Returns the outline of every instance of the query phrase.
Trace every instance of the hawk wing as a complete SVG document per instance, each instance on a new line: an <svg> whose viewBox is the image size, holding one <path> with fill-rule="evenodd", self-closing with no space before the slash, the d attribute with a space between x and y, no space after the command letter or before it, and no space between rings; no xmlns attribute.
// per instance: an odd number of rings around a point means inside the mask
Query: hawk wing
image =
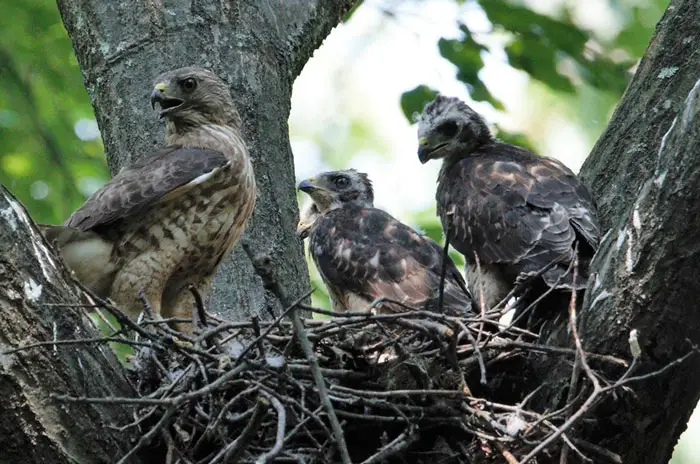
<svg viewBox="0 0 700 464"><path fill-rule="evenodd" d="M198 148L184 148L176 146L159 150L154 154L124 169L94 194L77 210L68 219L64 225L85 231L109 224L120 219L132 216L166 198L171 200L191 187L202 183L218 170L224 168L229 162L223 154L217 151Z"/></svg>
<svg viewBox="0 0 700 464"><path fill-rule="evenodd" d="M565 272L574 255L573 244L578 238L582 249L588 247L591 256L598 245L600 234L593 200L588 190L572 172L557 160L537 156L523 149L498 142L482 148L482 153L472 155L445 170L437 193L438 213L445 229L450 230L452 244L470 260L475 251L483 264L505 264L510 278L534 274L555 260L562 263L543 275L550 286Z"/></svg>
<svg viewBox="0 0 700 464"><path fill-rule="evenodd" d="M374 208L368 209L348 205L322 215L315 221L311 234L310 250L317 267L326 284L336 300L341 300L344 307L351 310L364 310L369 302L383 297L399 301L413 307L436 310L442 265L443 250L437 243L415 231L383 211ZM445 282L443 307L446 312L454 314L464 314L471 309L471 297L462 290L465 286L463 278L452 262L448 259ZM402 310L399 306L392 310Z"/></svg>

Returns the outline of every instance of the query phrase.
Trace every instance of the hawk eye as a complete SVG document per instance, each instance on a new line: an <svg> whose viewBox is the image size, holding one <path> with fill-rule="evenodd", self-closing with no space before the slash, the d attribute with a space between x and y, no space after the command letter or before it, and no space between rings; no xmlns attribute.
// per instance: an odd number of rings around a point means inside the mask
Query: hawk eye
<svg viewBox="0 0 700 464"><path fill-rule="evenodd" d="M181 83L182 88L187 92L189 93L195 90L197 86L197 81L193 78L185 78Z"/></svg>
<svg viewBox="0 0 700 464"><path fill-rule="evenodd" d="M458 130L458 125L453 121L448 121L441 124L436 128L437 132L446 137L453 137L457 134Z"/></svg>
<svg viewBox="0 0 700 464"><path fill-rule="evenodd" d="M338 188L343 188L347 187L349 183L349 179L341 176L342 177L337 177L334 181L335 186Z"/></svg>

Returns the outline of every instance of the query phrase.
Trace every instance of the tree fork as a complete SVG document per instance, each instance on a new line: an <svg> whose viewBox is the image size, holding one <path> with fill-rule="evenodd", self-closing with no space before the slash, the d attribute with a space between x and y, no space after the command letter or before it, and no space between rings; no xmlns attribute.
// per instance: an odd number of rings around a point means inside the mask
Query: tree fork
<svg viewBox="0 0 700 464"><path fill-rule="evenodd" d="M73 282L59 258L54 255L21 204L5 188L0 188L0 278L3 284L0 294L0 423L0 462L44 463L83 462L111 462L116 454L128 452L131 441L138 438L136 429L118 432L107 427L113 423L129 423L131 409L116 405L67 404L55 401L50 394L69 395L131 396L133 392L117 359L106 344L37 347L6 354L11 349L41 341L55 341L96 336L96 331L81 305L94 305L93 301ZM133 462L148 462L144 457Z"/></svg>

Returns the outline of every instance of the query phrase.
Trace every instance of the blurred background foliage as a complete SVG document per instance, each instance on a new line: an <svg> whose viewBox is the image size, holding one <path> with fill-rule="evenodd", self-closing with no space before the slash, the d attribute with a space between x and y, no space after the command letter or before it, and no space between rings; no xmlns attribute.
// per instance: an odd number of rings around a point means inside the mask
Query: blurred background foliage
<svg viewBox="0 0 700 464"><path fill-rule="evenodd" d="M575 0L448 0L458 7L454 20L456 32L434 39L434 53L453 65L455 79L463 86L468 100L493 123L515 103L503 99L483 73L487 57L497 56L528 77L526 105L529 117L521 118L519 130L508 130L498 122L492 126L499 137L552 156L551 147L543 142L548 129L535 120L555 107L585 134L589 148L599 136L623 92L668 2L663 0L592 0L584 6ZM0 181L24 203L37 222L60 223L109 177L96 121L70 41L60 19L55 0L0 0L0 121ZM305 170L338 169L370 163L382 163L394 169L387 159L392 143L364 111L352 111L340 124L336 120L323 124L316 119L320 106L307 105L316 113L303 119L294 100L290 128L298 173ZM362 10L374 9L387 23L409 21L413 10L404 8L408 4L426 4L437 0L366 0L346 17L344 27L350 27ZM430 200L392 213L441 242L443 234ZM409 123L439 89L422 81L400 91L396 103ZM343 74L372 44L372 37L358 37L346 63L327 65L336 92L343 93ZM603 8L615 14L616 28L591 27L591 23L577 19L576 8ZM700 462L691 448L680 446L672 460L675 464ZM318 306L329 306L315 269L312 269ZM463 18L479 15L478 28ZM318 66L310 64L305 73L318 72ZM295 94L304 93L302 83L295 85ZM452 255L459 265L462 258ZM305 161L299 165L300 152Z"/></svg>
<svg viewBox="0 0 700 464"><path fill-rule="evenodd" d="M62 24L55 2L50 0L26 0L21 2L2 0L0 4L3 14L0 20L0 130L0 182L11 190L29 209L37 221L55 223L63 221L91 193L108 178L103 151L92 109L72 47L71 42Z"/></svg>

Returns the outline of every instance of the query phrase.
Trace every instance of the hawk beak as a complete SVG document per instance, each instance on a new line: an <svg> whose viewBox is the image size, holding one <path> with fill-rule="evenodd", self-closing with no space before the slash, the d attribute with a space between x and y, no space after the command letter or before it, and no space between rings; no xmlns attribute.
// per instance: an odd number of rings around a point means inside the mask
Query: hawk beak
<svg viewBox="0 0 700 464"><path fill-rule="evenodd" d="M419 160L423 165L432 159L436 158L438 156L433 156L437 151L447 145L446 143L440 143L431 145L430 141L428 137L420 137L418 140L418 156Z"/></svg>
<svg viewBox="0 0 700 464"><path fill-rule="evenodd" d="M430 150L428 144L428 137L419 137L418 142L419 147L418 148L418 155L419 161L424 165L429 159Z"/></svg>
<svg viewBox="0 0 700 464"><path fill-rule="evenodd" d="M423 164L427 163L431 158L430 156L433 151L434 151L430 146L420 144L418 150L418 155L419 161Z"/></svg>
<svg viewBox="0 0 700 464"><path fill-rule="evenodd" d="M156 85L151 93L151 98L150 98L152 107L154 110L157 103L160 108L159 117L162 118L170 111L182 105L184 101L180 99L168 96L166 93L168 87L166 83L162 82Z"/></svg>
<svg viewBox="0 0 700 464"><path fill-rule="evenodd" d="M318 189L313 183L315 179L311 178L313 179L308 179L301 181L298 185L298 189L306 193L310 193Z"/></svg>

